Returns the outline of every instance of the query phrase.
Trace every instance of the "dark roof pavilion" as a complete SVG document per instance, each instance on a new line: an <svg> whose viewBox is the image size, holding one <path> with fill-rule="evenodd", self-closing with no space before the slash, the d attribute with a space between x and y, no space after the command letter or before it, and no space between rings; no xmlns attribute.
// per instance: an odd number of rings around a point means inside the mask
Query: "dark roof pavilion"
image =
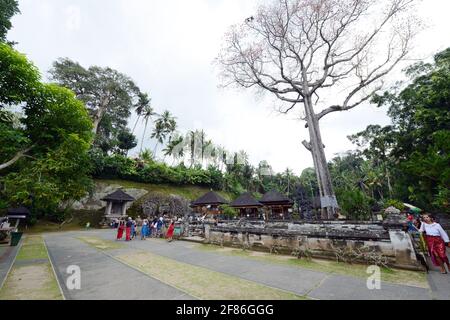
<svg viewBox="0 0 450 320"><path fill-rule="evenodd" d="M281 204L292 205L293 203L290 199L276 191L273 190L266 193L259 202L265 205L268 204Z"/></svg>
<svg viewBox="0 0 450 320"><path fill-rule="evenodd" d="M115 192L108 195L102 199L100 200L107 201L126 202L131 202L136 200L135 198L126 193L121 189L120 189L116 191Z"/></svg>
<svg viewBox="0 0 450 320"><path fill-rule="evenodd" d="M191 206L197 207L211 205L215 205L228 204L228 201L216 193L212 191L209 192L198 199L192 202Z"/></svg>
<svg viewBox="0 0 450 320"><path fill-rule="evenodd" d="M261 207L264 205L258 201L253 197L251 193L245 193L238 198L230 204L231 207L238 208L244 208Z"/></svg>

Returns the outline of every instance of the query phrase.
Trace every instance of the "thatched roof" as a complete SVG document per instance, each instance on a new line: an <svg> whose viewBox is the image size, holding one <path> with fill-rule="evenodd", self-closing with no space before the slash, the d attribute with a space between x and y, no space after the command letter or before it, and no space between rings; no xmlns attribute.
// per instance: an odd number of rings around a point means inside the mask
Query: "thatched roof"
<svg viewBox="0 0 450 320"><path fill-rule="evenodd" d="M115 192L108 195L102 199L101 200L105 201L109 201L128 202L135 201L136 199L123 191L124 190L120 189L116 191Z"/></svg>
<svg viewBox="0 0 450 320"><path fill-rule="evenodd" d="M228 201L216 193L212 191L209 192L198 199L192 202L191 206L202 206L213 205L228 204Z"/></svg>
<svg viewBox="0 0 450 320"><path fill-rule="evenodd" d="M263 205L253 197L251 193L246 193L242 195L230 204L231 207L239 208L252 207L262 207Z"/></svg>
<svg viewBox="0 0 450 320"><path fill-rule="evenodd" d="M263 204L293 204L291 200L285 196L276 191L273 190L266 193L259 202Z"/></svg>

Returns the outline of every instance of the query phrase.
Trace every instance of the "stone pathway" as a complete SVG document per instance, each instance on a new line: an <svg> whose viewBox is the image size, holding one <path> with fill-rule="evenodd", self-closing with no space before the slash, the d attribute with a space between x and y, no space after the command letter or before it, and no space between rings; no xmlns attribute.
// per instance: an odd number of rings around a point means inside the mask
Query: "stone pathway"
<svg viewBox="0 0 450 320"><path fill-rule="evenodd" d="M193 299L189 295L136 270L120 262L114 258L128 253L138 251L148 252L180 262L258 283L270 287L280 289L313 299L333 299L356 300L366 299L393 300L405 300L441 298L445 298L444 294L436 296L437 289L433 293L428 289L382 282L381 290L367 290L366 279L314 271L236 256L227 255L196 249L197 245L189 242L180 241L169 243L159 240L135 241L128 243L122 242L125 248L110 250L106 254L77 239L77 237L86 236L112 240L115 234L111 229L102 231L76 232L57 234L49 234L45 237L50 256L55 266L57 274L65 295L67 299L144 299L148 300L159 299L165 300L170 299L178 300L187 299ZM67 277L66 268L70 265L80 265L83 275L82 291L68 291L64 284Z"/></svg>
<svg viewBox="0 0 450 320"><path fill-rule="evenodd" d="M181 291L167 285L123 264L77 239L83 232L78 233L56 234L46 235L45 238L50 257L54 265L61 286L66 299L83 300L189 300L193 298ZM72 265L80 266L81 272L81 290L69 290L65 284L69 275L66 269Z"/></svg>
<svg viewBox="0 0 450 320"><path fill-rule="evenodd" d="M0 248L0 287L1 287L5 280L8 273L14 261L16 255L22 244L23 240L21 238L21 241L18 246L12 247L8 245L1 245Z"/></svg>
<svg viewBox="0 0 450 320"><path fill-rule="evenodd" d="M429 274L427 276L430 287L433 293L433 299L444 300L450 300L450 274L441 274L439 268L433 266L429 259L428 264L430 267L431 265ZM449 254L446 255L450 258Z"/></svg>
<svg viewBox="0 0 450 320"><path fill-rule="evenodd" d="M58 285L51 263L48 257L47 251L41 236L25 236L18 251L13 264L5 279L4 283L0 289L0 300L57 300L64 299Z"/></svg>

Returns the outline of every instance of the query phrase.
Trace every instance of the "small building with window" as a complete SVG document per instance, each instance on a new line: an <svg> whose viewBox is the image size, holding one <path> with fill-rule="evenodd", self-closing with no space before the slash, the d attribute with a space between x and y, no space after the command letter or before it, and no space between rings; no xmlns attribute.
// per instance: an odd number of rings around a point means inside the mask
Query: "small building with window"
<svg viewBox="0 0 450 320"><path fill-rule="evenodd" d="M278 192L273 190L266 193L259 202L265 206L266 212L268 220L285 220L290 219L294 203L290 199Z"/></svg>
<svg viewBox="0 0 450 320"><path fill-rule="evenodd" d="M230 203L218 194L212 191L211 191L206 194L191 203L191 208L197 213L205 215L216 215L221 214L220 206Z"/></svg>
<svg viewBox="0 0 450 320"><path fill-rule="evenodd" d="M121 189L120 189L108 195L101 200L107 203L105 212L105 216L110 218L115 217L125 217L127 209L127 204L136 200L135 198L130 195L126 193Z"/></svg>
<svg viewBox="0 0 450 320"><path fill-rule="evenodd" d="M239 197L234 201L230 205L231 207L239 211L239 215L241 218L256 219L261 219L261 216L263 204L256 200L251 193L245 193Z"/></svg>

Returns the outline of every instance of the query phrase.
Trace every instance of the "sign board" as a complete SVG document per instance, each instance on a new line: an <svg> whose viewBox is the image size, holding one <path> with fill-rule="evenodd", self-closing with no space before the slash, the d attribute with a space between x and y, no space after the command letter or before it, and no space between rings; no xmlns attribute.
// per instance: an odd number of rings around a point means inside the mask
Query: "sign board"
<svg viewBox="0 0 450 320"><path fill-rule="evenodd" d="M335 208L339 208L336 197L334 196L323 196L325 197L321 197L321 207L324 208L331 207Z"/></svg>

